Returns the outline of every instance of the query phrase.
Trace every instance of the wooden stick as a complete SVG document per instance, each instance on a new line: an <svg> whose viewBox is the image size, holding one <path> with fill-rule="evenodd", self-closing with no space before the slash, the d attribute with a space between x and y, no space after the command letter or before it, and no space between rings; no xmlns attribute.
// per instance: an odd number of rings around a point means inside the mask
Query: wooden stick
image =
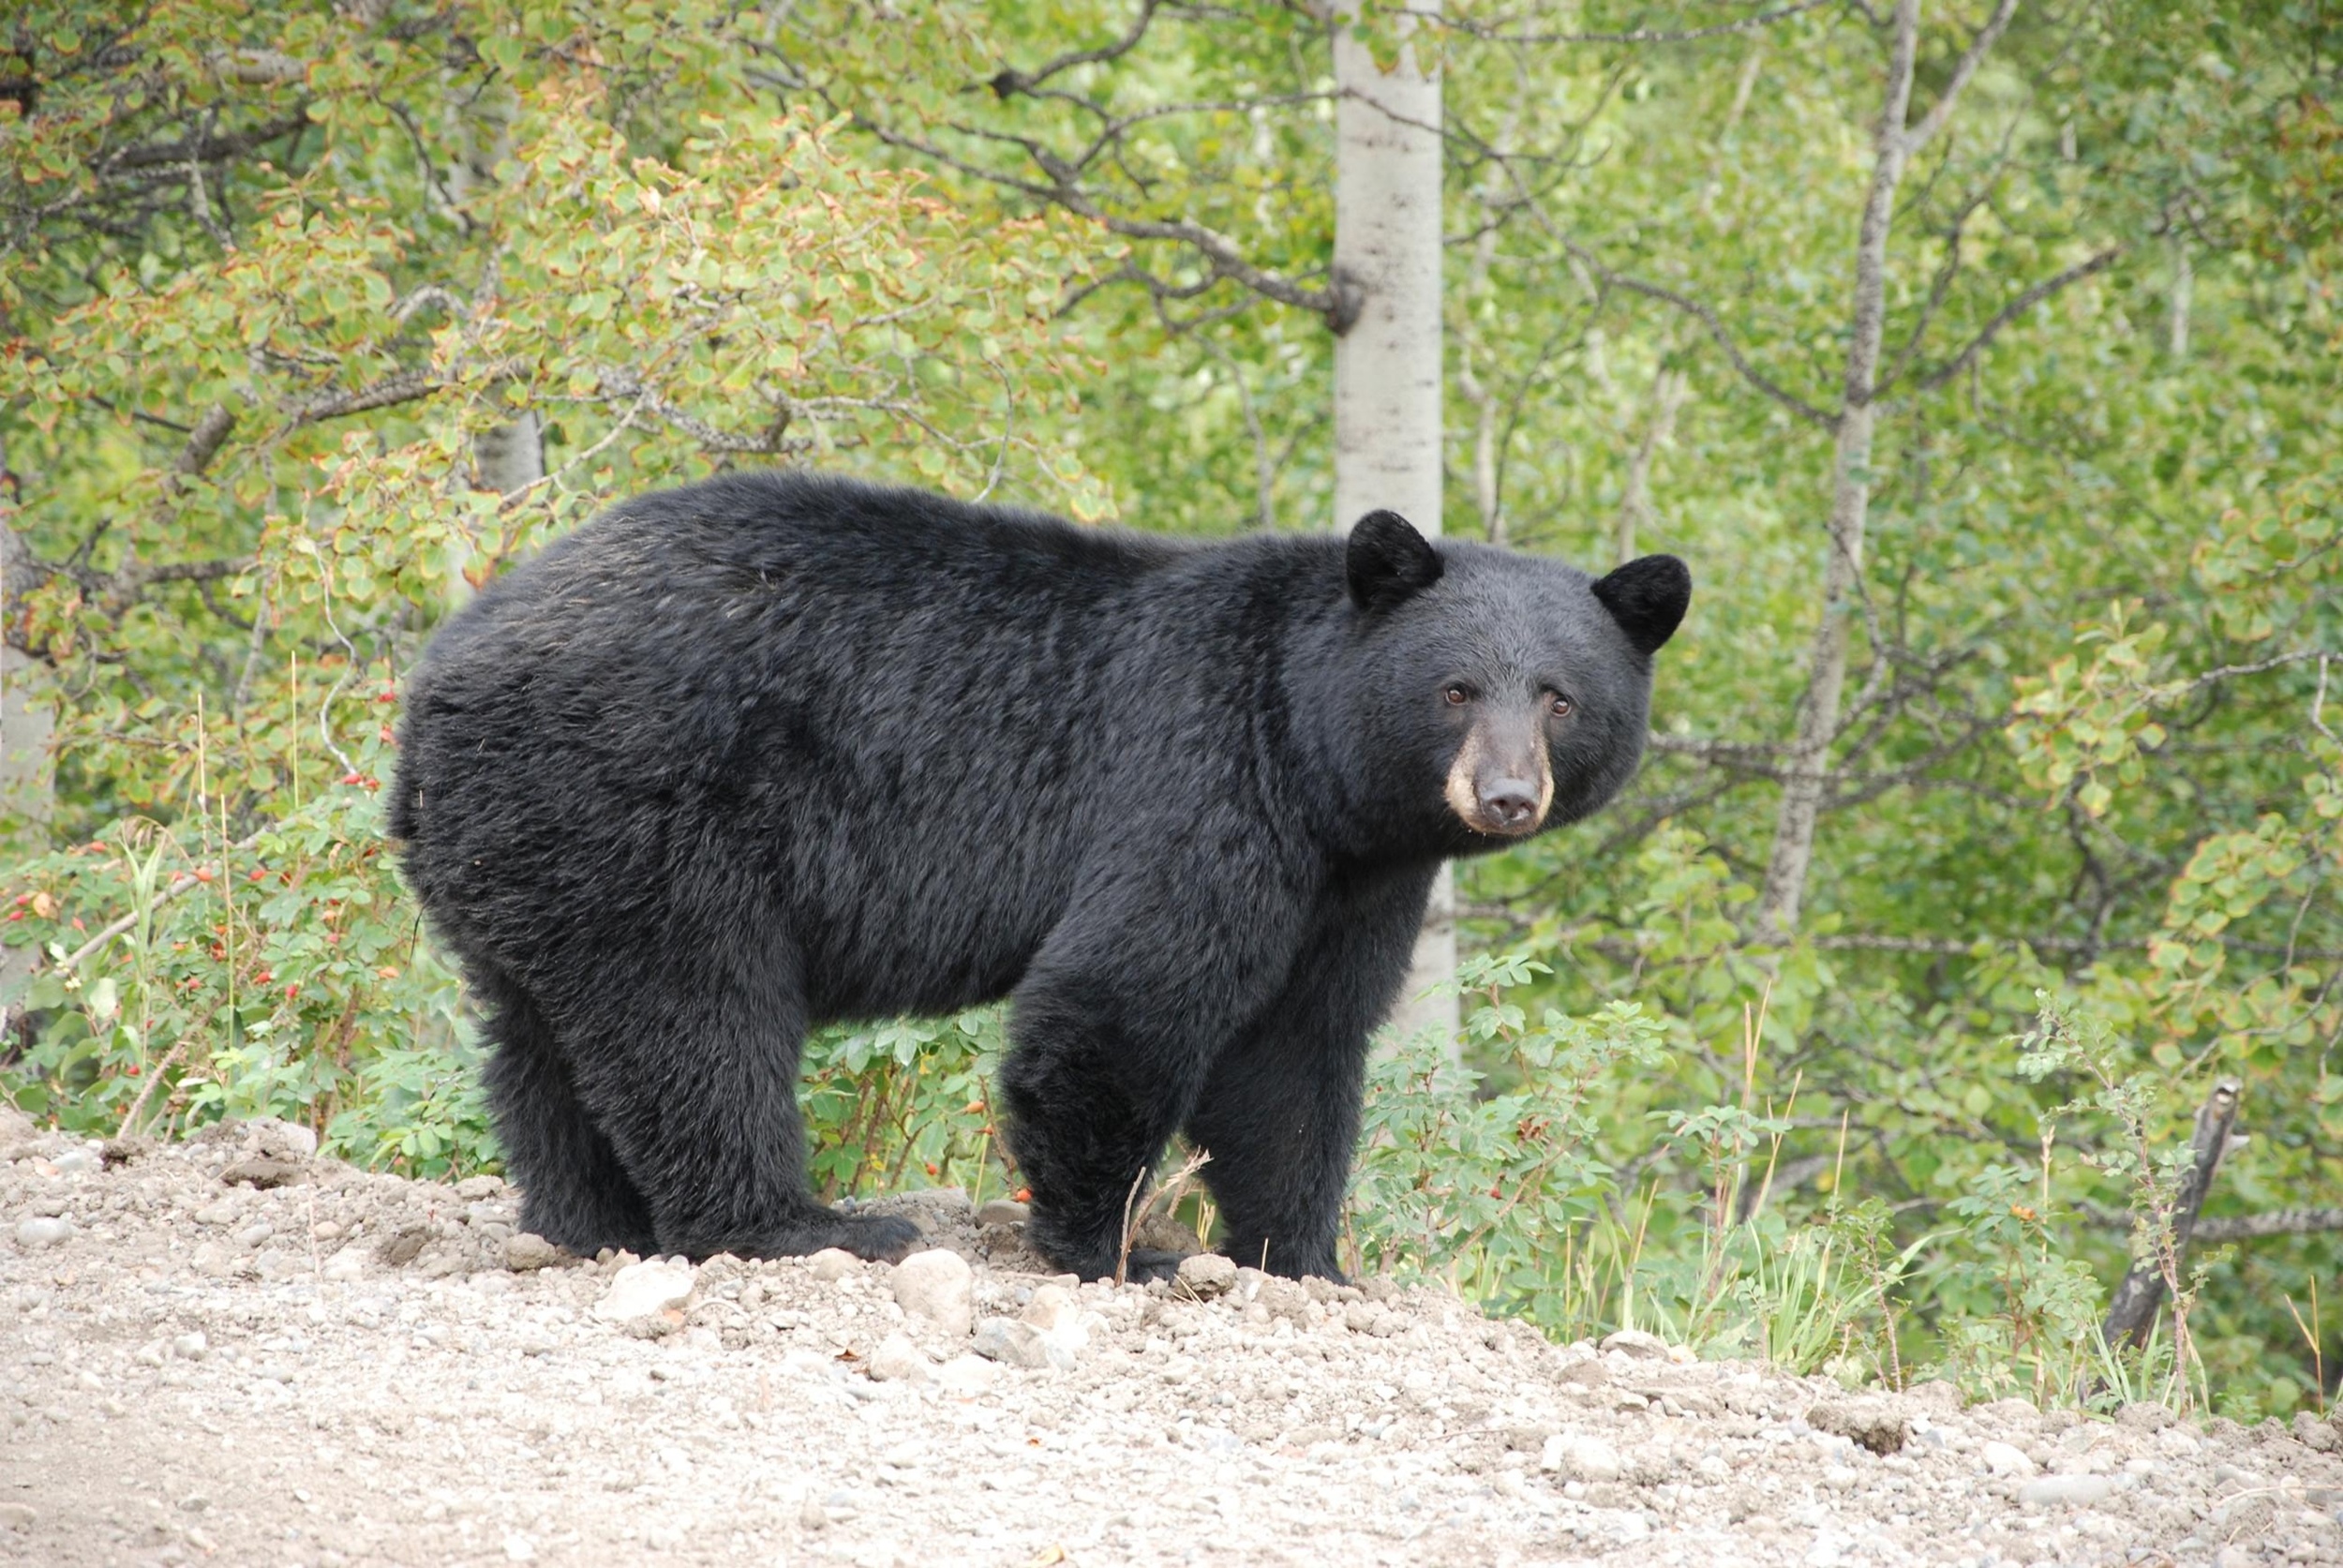
<svg viewBox="0 0 2343 1568"><path fill-rule="evenodd" d="M2144 1344L2167 1292L2166 1262L2169 1256L2171 1277L2176 1279L2199 1216L2231 1137L2242 1092L2237 1080L2217 1081L2196 1117L2192 1166L2184 1178L2170 1217L2169 1254L2158 1237L2152 1255L2136 1261L2114 1291L2102 1334L2110 1348L2127 1342L2136 1348Z"/></svg>

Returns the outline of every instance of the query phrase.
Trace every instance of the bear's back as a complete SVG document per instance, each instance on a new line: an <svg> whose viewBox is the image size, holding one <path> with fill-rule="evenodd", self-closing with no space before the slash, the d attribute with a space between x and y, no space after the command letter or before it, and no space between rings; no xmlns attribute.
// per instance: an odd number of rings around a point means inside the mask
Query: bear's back
<svg viewBox="0 0 2343 1568"><path fill-rule="evenodd" d="M440 631L410 686L392 826L417 889L461 948L463 913L509 904L517 922L601 900L664 902L658 889L727 885L733 918L777 908L805 935L814 1005L847 1011L882 998L818 993L825 978L933 970L936 992L888 1003L949 1006L993 991L1070 897L1088 845L1109 842L1148 810L1192 814L1203 799L1246 787L1260 705L1231 698L1260 689L1275 639L1236 632L1296 589L1295 563L1309 560L1310 598L1340 594L1330 542L1198 545L1078 528L1052 518L813 475L742 475L641 499L605 514L490 587ZM673 919L647 903L638 919Z"/></svg>

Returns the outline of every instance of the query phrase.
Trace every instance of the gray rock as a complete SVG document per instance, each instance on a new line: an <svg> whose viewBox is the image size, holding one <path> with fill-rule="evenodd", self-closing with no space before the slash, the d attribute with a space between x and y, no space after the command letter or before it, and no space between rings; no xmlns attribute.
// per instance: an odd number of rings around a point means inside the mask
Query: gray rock
<svg viewBox="0 0 2343 1568"><path fill-rule="evenodd" d="M1010 1199L994 1199L988 1202L977 1209L975 1218L979 1225L992 1226L1011 1226L1024 1224L1030 1217L1029 1205Z"/></svg>
<svg viewBox="0 0 2343 1568"><path fill-rule="evenodd" d="M1236 1282L1237 1265L1232 1260L1216 1254L1201 1253L1184 1258L1179 1263L1176 1277L1178 1284L1186 1294L1198 1300L1215 1299L1226 1293Z"/></svg>
<svg viewBox="0 0 2343 1568"><path fill-rule="evenodd" d="M77 1231L71 1219L61 1217L44 1217L21 1220L14 1230L17 1246L27 1250L43 1249L59 1246L72 1239Z"/></svg>
<svg viewBox="0 0 2343 1568"><path fill-rule="evenodd" d="M505 1238L503 1251L505 1267L512 1272L531 1272L561 1264L570 1255L542 1236L530 1232L517 1232Z"/></svg>
<svg viewBox="0 0 2343 1568"><path fill-rule="evenodd" d="M1601 1349L1606 1351L1617 1351L1635 1358L1665 1361L1670 1358L1668 1346L1656 1336L1639 1330L1622 1329L1610 1335L1601 1342Z"/></svg>
<svg viewBox="0 0 2343 1568"><path fill-rule="evenodd" d="M907 1316L920 1319L947 1337L961 1337L970 1333L974 1319L973 1273L964 1259L948 1249L936 1248L912 1254L894 1269L889 1281L897 1303Z"/></svg>
<svg viewBox="0 0 2343 1568"><path fill-rule="evenodd" d="M1873 1453L1883 1456L1901 1451L1910 1432L1909 1412L1895 1399L1882 1397L1829 1401L1813 1406L1804 1416L1810 1427L1846 1438Z"/></svg>
<svg viewBox="0 0 2343 1568"><path fill-rule="evenodd" d="M302 1183L307 1179L307 1171L304 1164L296 1160L261 1157L255 1157L234 1162L223 1170L220 1180L225 1184L248 1186L258 1189L272 1189Z"/></svg>
<svg viewBox="0 0 2343 1568"><path fill-rule="evenodd" d="M305 1126L272 1117L261 1117L239 1125L247 1150L267 1157L284 1159L306 1159L315 1157L318 1147L317 1132Z"/></svg>
<svg viewBox="0 0 2343 1568"><path fill-rule="evenodd" d="M977 1323L973 1347L975 1353L1000 1364L1038 1370L1053 1367L1070 1371L1075 1364L1073 1353L1062 1342L1023 1322L992 1316Z"/></svg>
<svg viewBox="0 0 2343 1568"><path fill-rule="evenodd" d="M409 1225L385 1237L375 1250L377 1260L388 1266L398 1267L411 1263L434 1236L433 1229L425 1225Z"/></svg>

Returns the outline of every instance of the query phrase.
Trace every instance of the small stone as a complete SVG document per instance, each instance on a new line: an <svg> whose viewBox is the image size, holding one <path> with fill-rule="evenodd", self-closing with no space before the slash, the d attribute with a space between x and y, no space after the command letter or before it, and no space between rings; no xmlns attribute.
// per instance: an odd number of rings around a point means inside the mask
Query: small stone
<svg viewBox="0 0 2343 1568"><path fill-rule="evenodd" d="M244 1228L234 1234L233 1239L240 1247L248 1250L256 1249L275 1235L275 1226L263 1221Z"/></svg>
<svg viewBox="0 0 2343 1568"><path fill-rule="evenodd" d="M1237 1265L1232 1260L1217 1254L1201 1253L1182 1259L1177 1269L1177 1283L1186 1294L1198 1300L1211 1300L1225 1294L1236 1282Z"/></svg>
<svg viewBox="0 0 2343 1568"><path fill-rule="evenodd" d="M2007 1442L1996 1440L1986 1441L1981 1447L1980 1457L1992 1474L2007 1476L2033 1476L2037 1469L2033 1459L2022 1450Z"/></svg>
<svg viewBox="0 0 2343 1568"><path fill-rule="evenodd" d="M201 1331L192 1331L177 1337L172 1341L172 1352L176 1358L192 1361L201 1361L208 1355L208 1340Z"/></svg>
<svg viewBox="0 0 2343 1568"><path fill-rule="evenodd" d="M822 1249L810 1255L807 1260L813 1277L821 1282L833 1283L863 1271L863 1261L848 1251L835 1247Z"/></svg>
<svg viewBox="0 0 2343 1568"><path fill-rule="evenodd" d="M17 1246L26 1250L38 1250L59 1246L72 1239L77 1230L70 1218L59 1217L45 1217L21 1220L14 1230Z"/></svg>
<svg viewBox="0 0 2343 1568"><path fill-rule="evenodd" d="M1861 1398L1815 1404L1804 1415L1809 1426L1817 1430L1844 1437L1874 1454L1884 1456L1901 1451L1910 1432L1909 1415L1898 1401L1887 1398Z"/></svg>
<svg viewBox="0 0 2343 1568"><path fill-rule="evenodd" d="M2047 1476L2027 1482L2019 1491L2019 1501L2030 1506L2091 1506L2104 1501L2120 1488L2118 1481L2113 1476L2094 1474Z"/></svg>
<svg viewBox="0 0 2343 1568"><path fill-rule="evenodd" d="M1907 1404L1934 1414L1948 1416L1959 1413L1964 1406L1963 1395L1956 1384L1943 1380L1931 1380L1911 1386L1903 1391L1903 1396Z"/></svg>
<svg viewBox="0 0 2343 1568"><path fill-rule="evenodd" d="M593 1316L603 1322L625 1324L661 1322L664 1313L681 1307L690 1297L696 1282L695 1271L687 1260L678 1258L669 1260L649 1260L632 1264L618 1271L592 1310Z"/></svg>
<svg viewBox="0 0 2343 1568"><path fill-rule="evenodd" d="M1598 1438L1584 1435L1558 1434L1545 1441L1540 1459L1540 1470L1560 1474L1564 1480L1592 1484L1619 1481L1624 1468L1619 1453L1611 1444Z"/></svg>
<svg viewBox="0 0 2343 1568"><path fill-rule="evenodd" d="M866 1363L866 1372L874 1381L923 1383L931 1380L931 1369L928 1358L907 1337L899 1332L888 1335L871 1353Z"/></svg>
<svg viewBox="0 0 2343 1568"><path fill-rule="evenodd" d="M1567 1384L1589 1388L1599 1388L1607 1384L1611 1377L1608 1367L1600 1360L1587 1358L1567 1363L1556 1374L1558 1380Z"/></svg>
<svg viewBox="0 0 2343 1568"><path fill-rule="evenodd" d="M433 1238L434 1232L430 1227L422 1225L409 1225L385 1237L376 1249L376 1259L387 1266L401 1267L412 1262Z"/></svg>
<svg viewBox="0 0 2343 1568"><path fill-rule="evenodd" d="M990 1389L1000 1377L999 1368L991 1361L971 1352L959 1355L935 1367L933 1374L937 1384L948 1392L963 1396L973 1396Z"/></svg>
<svg viewBox="0 0 2343 1568"><path fill-rule="evenodd" d="M505 1268L513 1272L531 1272L559 1265L569 1259L569 1253L541 1236L530 1232L516 1232L505 1238L503 1251Z"/></svg>
<svg viewBox="0 0 2343 1568"><path fill-rule="evenodd" d="M224 1184L247 1186L264 1190L300 1184L306 1179L306 1168L292 1161L264 1157L254 1157L234 1162L222 1171L220 1179Z"/></svg>
<svg viewBox="0 0 2343 1568"><path fill-rule="evenodd" d="M982 1320L976 1326L973 1349L977 1354L1002 1364L1038 1370L1052 1367L1069 1371L1075 1365L1074 1353L1059 1340L1037 1330L1029 1323L1007 1318L992 1317Z"/></svg>
<svg viewBox="0 0 2343 1568"><path fill-rule="evenodd" d="M1056 1334L1078 1322L1080 1308L1073 1292L1063 1286L1052 1284L1037 1287L1021 1315L1022 1320L1045 1334Z"/></svg>
<svg viewBox="0 0 2343 1568"><path fill-rule="evenodd" d="M948 1249L934 1248L913 1254L894 1268L889 1281L897 1305L910 1317L921 1319L946 1337L958 1338L969 1335L974 1320L973 1274L966 1261Z"/></svg>
<svg viewBox="0 0 2343 1568"><path fill-rule="evenodd" d="M536 1549L532 1541L525 1535L515 1533L505 1536L502 1545L504 1555L507 1561L517 1562L533 1561L536 1557Z"/></svg>
<svg viewBox="0 0 2343 1568"><path fill-rule="evenodd" d="M314 1157L318 1148L317 1133L311 1127L273 1117L262 1117L241 1124L246 1150L253 1154L282 1160L299 1160Z"/></svg>
<svg viewBox="0 0 2343 1568"><path fill-rule="evenodd" d="M1029 1204L1004 1198L989 1201L977 1209L975 1217L978 1224L984 1226L1011 1226L1024 1224L1030 1217Z"/></svg>
<svg viewBox="0 0 2343 1568"><path fill-rule="evenodd" d="M1600 1343L1604 1351L1619 1351L1634 1358L1664 1361L1669 1359L1669 1349L1664 1340L1647 1332L1631 1329L1622 1329L1610 1335Z"/></svg>

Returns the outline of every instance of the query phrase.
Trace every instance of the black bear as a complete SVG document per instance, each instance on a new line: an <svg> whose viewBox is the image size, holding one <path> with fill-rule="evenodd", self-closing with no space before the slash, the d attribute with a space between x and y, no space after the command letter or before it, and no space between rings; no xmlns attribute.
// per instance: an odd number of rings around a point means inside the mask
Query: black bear
<svg viewBox="0 0 2343 1568"><path fill-rule="evenodd" d="M1396 998L1437 867L1596 811L1636 768L1646 732L1651 657L1680 622L1692 584L1679 560L1648 556L1601 577L1482 545L1429 543L1394 513L1369 514L1349 535L1179 543L836 478L767 472L722 478L619 505L490 586L439 632L409 686L390 826L413 890L488 1012L490 1102L529 1228L573 1249L778 1257L838 1246L868 1258L901 1257L918 1239L903 1218L832 1211L808 1190L795 1080L808 1025L1011 1000L1006 1134L1032 1192L1031 1243L1085 1279L1115 1268L1127 1194L1176 1129L1204 1148L1231 1256L1291 1276L1336 1276L1337 1216L1359 1122L1367 1037ZM1133 1273L1157 1276L1176 1260L1142 1255Z"/></svg>

